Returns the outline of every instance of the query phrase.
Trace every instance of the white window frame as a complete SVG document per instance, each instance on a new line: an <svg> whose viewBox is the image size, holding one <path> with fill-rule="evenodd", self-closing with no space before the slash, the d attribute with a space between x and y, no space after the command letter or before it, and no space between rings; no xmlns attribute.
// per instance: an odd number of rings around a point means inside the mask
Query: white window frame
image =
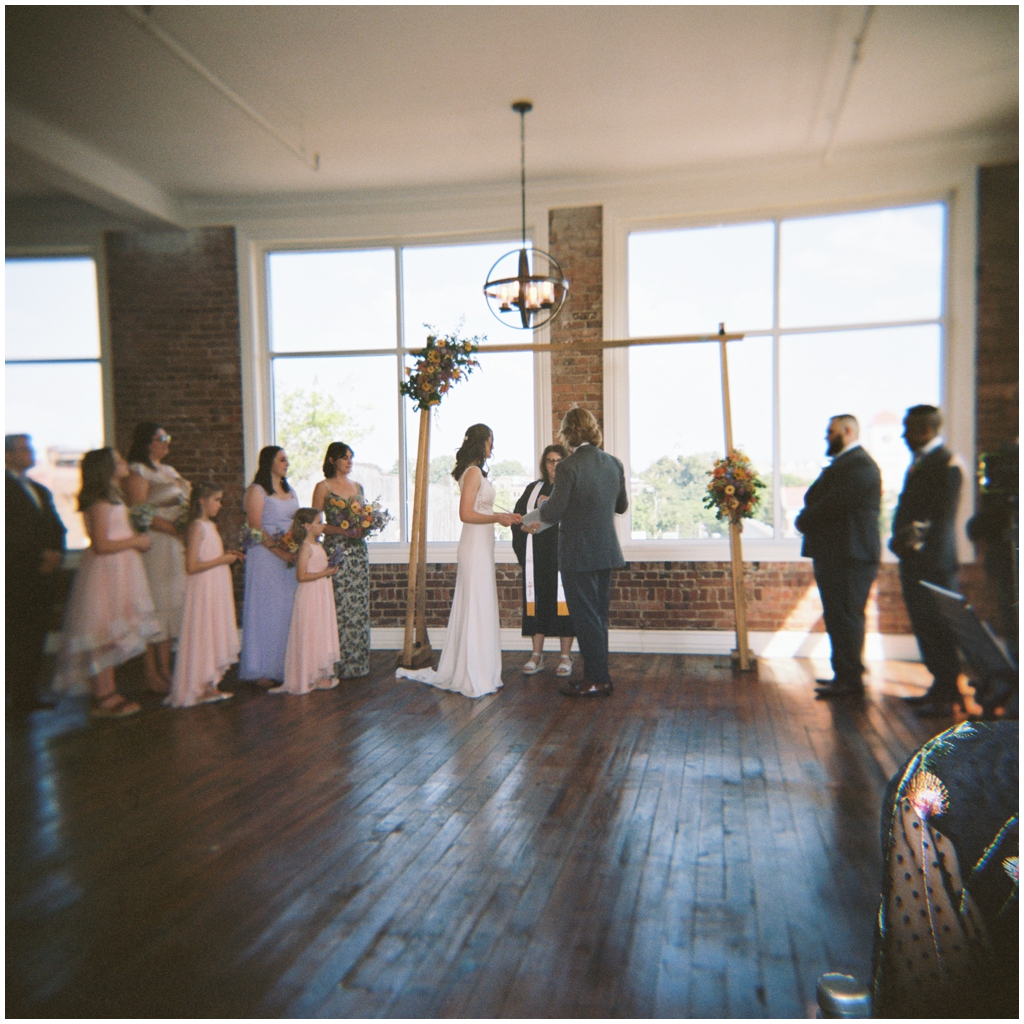
<svg viewBox="0 0 1024 1024"><path fill-rule="evenodd" d="M246 485L255 473L260 448L274 441L274 415L271 381L273 359L293 357L294 353L271 354L267 308L267 263L270 252L353 251L393 249L396 268L396 348L315 352L318 357L396 354L403 332L401 251L405 248L486 243L517 238L518 230L492 228L456 232L430 231L419 234L363 236L323 235L323 227L308 234L297 224L288 231L247 230L244 226L235 227L239 276L240 322L242 333L243 409ZM549 353L534 353L534 464L539 463L540 452L551 442L551 374ZM368 545L370 563L397 564L409 562L408 542L375 542ZM528 210L534 225L528 224L527 238L535 247L547 250L547 209ZM458 541L427 543L427 561L437 563L456 562ZM407 402L399 402L399 460L407 464ZM494 552L497 563L517 562L510 542L498 541ZM546 326L524 335L523 342L547 343L550 335ZM401 474L400 487L402 510L411 509L412 495L407 493L407 474ZM396 360L396 392L405 361Z"/></svg>
<svg viewBox="0 0 1024 1024"><path fill-rule="evenodd" d="M773 429L774 522L780 522L778 384L779 338L783 335L907 325L911 322L781 329L778 322L778 270L781 221L943 202L946 208L941 315L927 324L939 323L941 334L940 398L945 420L943 431L950 446L968 462L974 457L975 311L974 283L976 186L974 176L955 185L875 196L700 213L655 216L631 215L625 210L613 210L605 229L605 309L606 337L628 338L628 239L631 232L717 226L775 221L775 290L772 329L755 335L773 338ZM629 392L629 350L624 348L605 351L605 421L608 446L622 461L630 477ZM632 540L627 516L617 523L626 561L724 562L730 559L728 539ZM744 561L800 561L800 538L746 538L743 542ZM963 527L973 511L973 490L965 485L960 503L958 536L961 561L974 561ZM886 549L883 561L896 561Z"/></svg>
<svg viewBox="0 0 1024 1024"><path fill-rule="evenodd" d="M85 257L93 260L96 270L100 352L97 360L76 358L27 360L23 359L11 360L5 359L5 364L85 363L99 362L101 374L104 445L110 445L114 436L114 402L106 264L102 245L85 245L11 246L5 248L5 260L80 258Z"/></svg>
<svg viewBox="0 0 1024 1024"><path fill-rule="evenodd" d="M112 367L107 278L107 268L103 246L99 243L70 245L20 246L5 247L5 259L52 259L89 257L95 262L96 274L99 327L100 352L98 360L72 359L5 360L5 366L10 362L23 364L27 363L44 364L99 362L101 376L104 446L114 445L115 432L113 374ZM67 550L63 562L64 569L77 569L83 550Z"/></svg>

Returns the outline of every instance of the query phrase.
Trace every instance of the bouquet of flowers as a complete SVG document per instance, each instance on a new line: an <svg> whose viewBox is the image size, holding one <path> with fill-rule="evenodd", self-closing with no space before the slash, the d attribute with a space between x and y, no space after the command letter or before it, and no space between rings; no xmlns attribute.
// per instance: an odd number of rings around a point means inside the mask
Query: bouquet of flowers
<svg viewBox="0 0 1024 1024"><path fill-rule="evenodd" d="M758 491L765 487L749 459L742 451L734 450L726 457L717 461L707 475L711 477L703 502L705 508L717 510L716 519L738 523L743 519L752 517L761 497Z"/></svg>
<svg viewBox="0 0 1024 1024"><path fill-rule="evenodd" d="M247 523L243 522L239 537L239 545L242 552L246 553L253 548L261 546L266 546L268 541L272 541L271 548L279 550L289 555L295 555L300 548L300 544L289 531L273 536L267 534L264 530L251 528ZM290 564L294 566L294 561Z"/></svg>
<svg viewBox="0 0 1024 1024"><path fill-rule="evenodd" d="M382 508L379 497L369 502L358 494L346 499L329 493L325 507L325 518L327 523L341 529L342 533L333 535L349 539L358 540L384 529L393 519L388 510Z"/></svg>
<svg viewBox="0 0 1024 1024"><path fill-rule="evenodd" d="M407 379L400 384L400 392L414 400L414 409L419 410L440 404L442 397L454 383L469 375L480 364L474 357L483 338L477 335L470 339L462 339L455 332L449 337L438 337L432 332L428 334L426 347L418 353L415 368L406 368Z"/></svg>
<svg viewBox="0 0 1024 1024"><path fill-rule="evenodd" d="M299 541L292 535L290 531L286 531L277 537L274 547L288 555L297 555L301 545ZM295 562L291 562L293 567Z"/></svg>
<svg viewBox="0 0 1024 1024"><path fill-rule="evenodd" d="M132 524L136 531L140 533L144 533L148 531L153 519L158 515L158 511L155 505L150 502L143 502L129 507L128 514Z"/></svg>
<svg viewBox="0 0 1024 1024"><path fill-rule="evenodd" d="M239 536L239 544L240 548L243 552L247 552L251 549L258 546L263 546L267 539L267 534L261 529L254 529L249 526L247 522L243 522Z"/></svg>

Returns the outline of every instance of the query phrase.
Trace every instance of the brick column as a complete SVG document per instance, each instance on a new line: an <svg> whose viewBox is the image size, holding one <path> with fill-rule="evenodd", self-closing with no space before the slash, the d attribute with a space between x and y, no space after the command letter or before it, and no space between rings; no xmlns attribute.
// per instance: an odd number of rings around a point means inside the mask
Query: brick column
<svg viewBox="0 0 1024 1024"><path fill-rule="evenodd" d="M1017 437L1019 408L1019 357L1018 342L1019 306L1018 277L1018 164L979 168L977 296L977 362L976 443L978 452L994 450L1002 443L1013 441Z"/></svg>
<svg viewBox="0 0 1024 1024"><path fill-rule="evenodd" d="M976 401L976 449L978 453L997 450L1017 437L1019 408L1019 350L1018 346L1019 294L1018 211L1019 207L1018 164L1013 164L979 168L978 183ZM998 621L996 594L979 561L962 567L960 583L981 617L993 625Z"/></svg>
<svg viewBox="0 0 1024 1024"><path fill-rule="evenodd" d="M567 300L559 316L551 325L551 342L556 345L603 340L602 206L556 209L549 211L549 251L559 263L570 284ZM603 356L602 352L574 354L553 352L551 358L553 432L557 436L564 413L575 404L590 411L603 425Z"/></svg>
<svg viewBox="0 0 1024 1024"><path fill-rule="evenodd" d="M173 437L168 462L192 482L213 481L224 490L224 507L217 521L227 546L234 546L242 520L243 462L242 399L238 293L234 228L222 227L188 231L116 232L105 235L109 317L112 354L115 426L118 449L128 453L133 429L139 421L150 420L161 424Z"/></svg>

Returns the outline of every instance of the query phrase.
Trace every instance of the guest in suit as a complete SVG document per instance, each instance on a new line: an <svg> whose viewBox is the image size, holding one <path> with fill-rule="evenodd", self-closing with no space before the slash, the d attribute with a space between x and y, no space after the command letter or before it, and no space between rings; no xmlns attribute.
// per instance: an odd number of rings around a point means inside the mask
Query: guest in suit
<svg viewBox="0 0 1024 1024"><path fill-rule="evenodd" d="M940 410L927 404L909 408L905 417L903 436L915 459L908 470L894 517L890 548L899 558L903 597L923 659L934 680L928 692L921 698L905 698L923 717L941 717L951 715L953 702L961 703L957 687L959 660L955 639L944 622L932 594L919 583L924 580L953 591L957 584L956 518L963 476L960 460L946 446L939 433L942 422Z"/></svg>
<svg viewBox="0 0 1024 1024"><path fill-rule="evenodd" d="M804 508L794 523L804 537L801 555L812 558L814 573L822 603L826 628L831 642L833 680L819 680L818 699L863 694L863 649L865 630L865 605L878 569L880 554L879 518L881 495L881 476L878 466L859 442L859 423L853 415L845 414L830 418L826 435L827 453L832 460L806 492Z"/></svg>
<svg viewBox="0 0 1024 1024"><path fill-rule="evenodd" d="M573 408L566 413L561 426L562 441L573 453L557 465L553 492L538 512L545 523L559 523L558 562L570 618L577 637L583 662L583 680L563 684L559 691L573 697L608 696L613 691L608 669L608 622L611 570L625 565L615 528L614 515L626 512L629 504L622 462L600 450L602 435L595 417L585 409Z"/></svg>
<svg viewBox="0 0 1024 1024"><path fill-rule="evenodd" d="M37 688L53 591L54 574L63 557L66 530L55 509L50 490L25 476L36 463L29 435L5 435L6 487L5 491L6 563L6 669L8 702L13 709L25 711L53 705L40 700Z"/></svg>

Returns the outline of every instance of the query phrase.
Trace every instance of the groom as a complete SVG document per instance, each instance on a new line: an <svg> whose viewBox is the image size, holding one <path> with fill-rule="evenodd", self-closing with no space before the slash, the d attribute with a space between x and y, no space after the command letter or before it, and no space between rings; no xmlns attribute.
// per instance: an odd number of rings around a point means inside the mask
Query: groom
<svg viewBox="0 0 1024 1024"><path fill-rule="evenodd" d="M558 464L551 496L539 508L540 519L547 523L559 523L558 562L569 612L583 659L583 681L561 685L560 692L573 697L608 696L613 692L608 670L608 619L611 570L625 565L615 528L614 513L624 513L629 505L622 462L601 450L602 434L595 417L588 410L573 408L566 413L561 426L561 438L573 453Z"/></svg>

